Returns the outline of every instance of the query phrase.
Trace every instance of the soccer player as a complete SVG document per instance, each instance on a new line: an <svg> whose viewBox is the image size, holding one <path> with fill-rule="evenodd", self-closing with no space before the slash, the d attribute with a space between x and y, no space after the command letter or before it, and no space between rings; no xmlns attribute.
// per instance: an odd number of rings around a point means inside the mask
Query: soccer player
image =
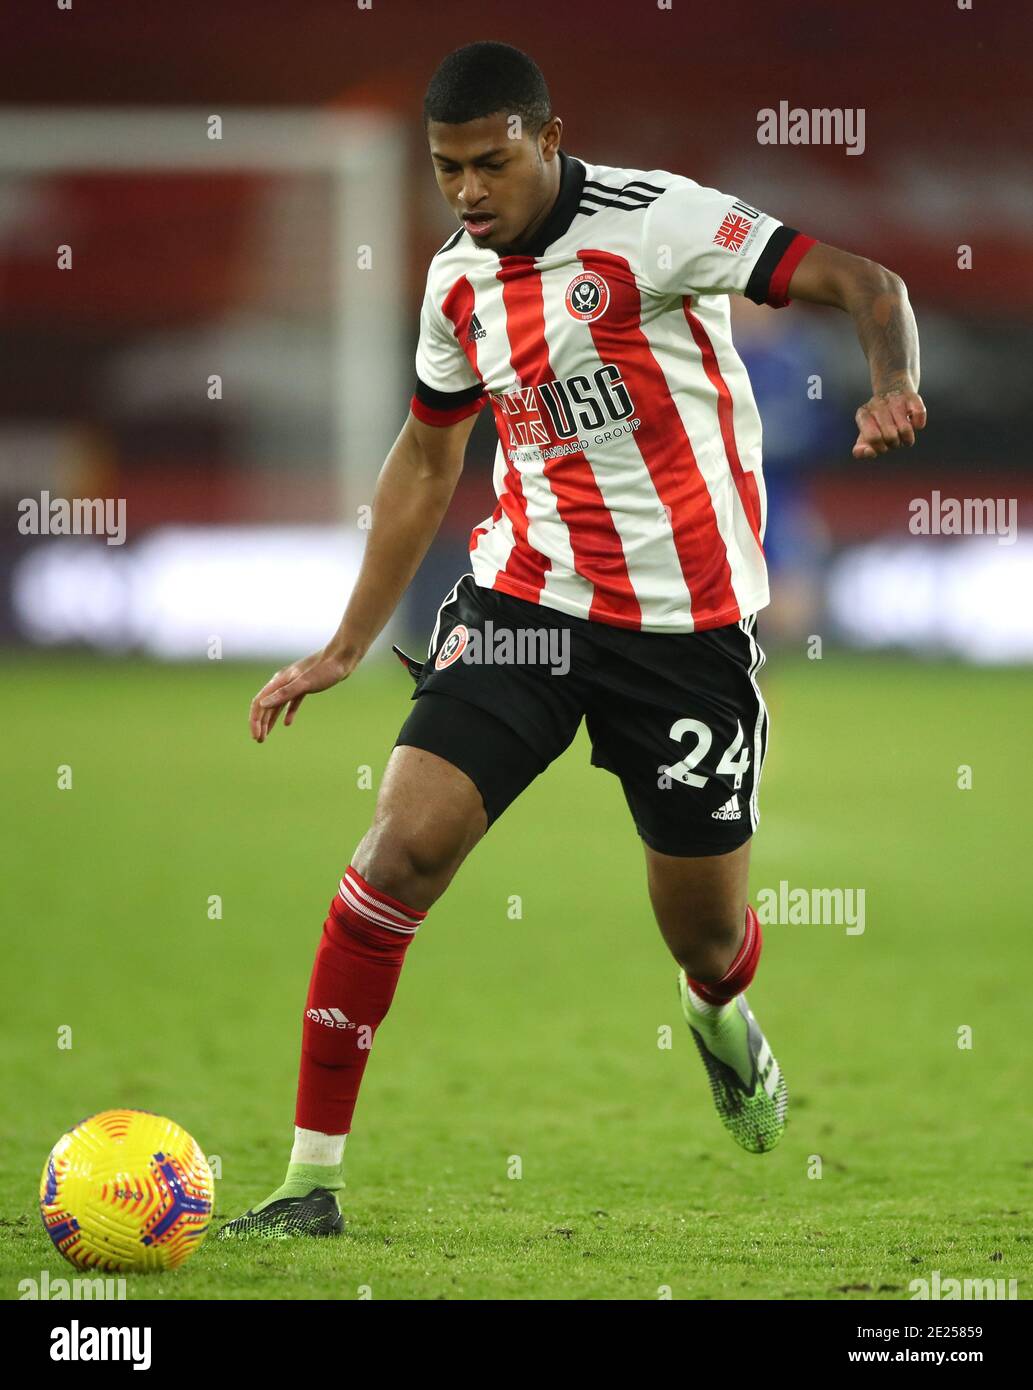
<svg viewBox="0 0 1033 1390"><path fill-rule="evenodd" d="M870 370L871 396L856 412L856 460L912 444L925 423L915 322L902 280L876 263L817 242L745 202L674 173L593 165L565 152L542 72L528 56L506 44L481 42L456 50L440 64L425 95L424 122L438 187L460 225L429 265L410 413L380 472L363 566L338 631L323 650L277 673L251 702L250 733L262 744L282 714L290 726L304 698L348 678L393 613L447 512L477 413L490 402L498 429L495 512L471 532L471 570L443 600L425 664L407 661L418 685L383 779L372 825L353 854L323 926L305 1008L294 1145L284 1182L222 1234L339 1233L343 1151L374 1033L389 1009L408 947L464 859L508 806L569 744L585 717L594 763L618 776L644 850L651 908L678 968L680 998L723 1124L747 1151L769 1151L786 1126L786 1082L745 997L761 957L761 926L748 901L748 863L769 721L756 676L765 659L757 640L757 612L767 604L760 422L747 375L729 337L729 295L780 308L793 297L849 312Z"/></svg>

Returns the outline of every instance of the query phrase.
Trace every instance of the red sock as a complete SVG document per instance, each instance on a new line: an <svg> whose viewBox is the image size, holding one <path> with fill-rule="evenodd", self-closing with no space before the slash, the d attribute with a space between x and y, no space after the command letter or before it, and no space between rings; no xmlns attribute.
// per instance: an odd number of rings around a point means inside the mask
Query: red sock
<svg viewBox="0 0 1033 1390"><path fill-rule="evenodd" d="M300 1127L328 1134L349 1133L353 1112L375 1031L386 1014L393 998L407 948L427 912L414 910L371 886L349 865L325 922L311 977L303 1026L302 1049L295 1123Z"/></svg>
<svg viewBox="0 0 1033 1390"><path fill-rule="evenodd" d="M719 981L708 984L689 978L688 982L694 992L705 1001L712 1004L725 1004L746 989L754 978L762 947L762 936L759 920L752 906L747 905L744 938L740 948L729 968Z"/></svg>

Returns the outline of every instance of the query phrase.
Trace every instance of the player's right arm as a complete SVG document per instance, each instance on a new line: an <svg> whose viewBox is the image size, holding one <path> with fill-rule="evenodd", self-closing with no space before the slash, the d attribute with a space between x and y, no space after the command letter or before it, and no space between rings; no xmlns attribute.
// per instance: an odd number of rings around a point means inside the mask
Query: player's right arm
<svg viewBox="0 0 1033 1390"><path fill-rule="evenodd" d="M447 423L428 423L410 413L382 468L374 494L372 524L358 578L337 631L322 650L277 672L252 700L249 719L251 735L259 744L265 741L283 709L285 726L290 725L305 695L330 688L350 675L393 613L438 530L460 477L467 443L476 419L476 412Z"/></svg>

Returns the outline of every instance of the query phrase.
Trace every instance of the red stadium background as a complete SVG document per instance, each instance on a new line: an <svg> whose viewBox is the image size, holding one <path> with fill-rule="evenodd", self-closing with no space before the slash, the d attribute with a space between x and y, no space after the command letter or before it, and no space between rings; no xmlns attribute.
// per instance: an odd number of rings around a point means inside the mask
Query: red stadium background
<svg viewBox="0 0 1033 1390"><path fill-rule="evenodd" d="M362 114L398 130L404 169L389 203L374 196L352 210L374 247L388 228L401 242L389 278L407 312L400 359L386 376L375 353L352 388L373 398L409 376L426 263L454 224L437 194L422 135L422 89L443 53L475 38L498 38L525 48L541 63L566 130L564 148L596 162L674 170L734 193L812 235L883 262L906 278L923 332L923 389L932 421L917 450L864 465L852 462L853 410L867 394L863 359L845 323L799 305L780 315L736 306L742 344L764 414L772 507L773 623L788 637L828 628L846 639L936 647L937 603L905 629L837 626L836 603L892 603L868 578L867 559L908 540L908 501L939 489L943 495L1015 498L1021 541L1006 557L1028 573L1021 532L1033 509L1026 414L1028 362L1033 352L1033 114L1027 97L1033 14L1023 7L965 9L931 0L834 6L802 0L790 6L629 3L502 6L302 0L280 7L226 0L214 5L12 6L2 18L7 134L36 115L135 119L138 111L220 113L229 132L237 112ZM55 169L25 157L0 169L1 498L7 515L28 491L125 498L130 548L160 528L349 525L392 436L377 424L345 506L328 444L336 383L325 364L327 282L340 249L332 235L333 208L318 174L232 168ZM457 572L470 527L490 511L491 424L482 420L444 533L413 591L409 622L420 628L443 583ZM0 635L6 641L94 641L88 624L33 623L47 585L24 577L25 556L47 543L6 525L0 544ZM865 149L758 144L758 111L789 106L865 110ZM220 342L235 365L233 397L219 410L189 383L206 377ZM992 659L1033 657L1029 618L1025 635L958 652ZM904 583L958 585L958 575L919 556ZM300 342L296 377L278 396L269 379ZM74 245L74 275L55 270L55 246ZM381 410L400 427L409 395L401 390ZM821 400L807 399L802 382L821 376ZM979 577L992 595L1000 569Z"/></svg>

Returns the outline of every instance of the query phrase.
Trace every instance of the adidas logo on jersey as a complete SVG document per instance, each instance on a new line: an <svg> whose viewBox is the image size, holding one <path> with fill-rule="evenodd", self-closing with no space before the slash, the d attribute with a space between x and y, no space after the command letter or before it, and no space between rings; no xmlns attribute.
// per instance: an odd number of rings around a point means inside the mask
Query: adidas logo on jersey
<svg viewBox="0 0 1033 1390"><path fill-rule="evenodd" d="M483 327L476 313L472 313L471 317L467 341L472 342L486 337L486 331Z"/></svg>
<svg viewBox="0 0 1033 1390"><path fill-rule="evenodd" d="M732 796L721 808L711 813L713 819L728 821L741 819L741 810L737 793Z"/></svg>
<svg viewBox="0 0 1033 1390"><path fill-rule="evenodd" d="M306 1012L306 1017L314 1022L319 1023L329 1028L345 1029L357 1027L337 1008L324 1009L309 1008Z"/></svg>

